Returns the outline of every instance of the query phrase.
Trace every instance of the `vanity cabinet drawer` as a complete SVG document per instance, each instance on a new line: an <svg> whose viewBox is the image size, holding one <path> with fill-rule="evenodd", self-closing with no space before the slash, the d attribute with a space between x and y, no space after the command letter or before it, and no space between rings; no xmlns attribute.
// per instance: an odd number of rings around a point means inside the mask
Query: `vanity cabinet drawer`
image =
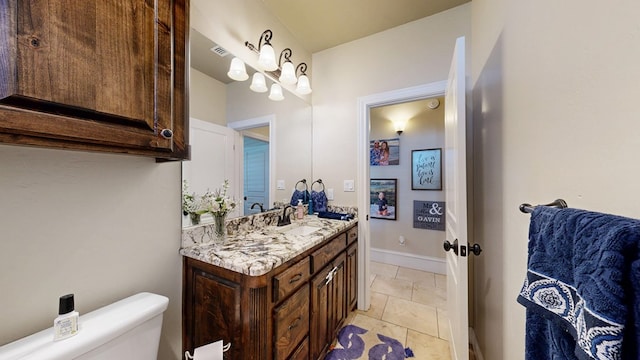
<svg viewBox="0 0 640 360"><path fill-rule="evenodd" d="M311 256L312 273L321 269L342 251L346 248L346 238L347 234L343 233L333 239L329 243L313 253Z"/></svg>
<svg viewBox="0 0 640 360"><path fill-rule="evenodd" d="M298 287L306 282L310 277L310 261L308 257L305 258L278 275L274 276L273 281L273 301L277 302L283 299Z"/></svg>
<svg viewBox="0 0 640 360"><path fill-rule="evenodd" d="M275 352L275 359L287 359L303 338L305 338L309 330L309 303L310 289L308 284L307 284L299 290L287 300L282 303L282 305L275 309L275 327L274 331L276 340L274 354Z"/></svg>
<svg viewBox="0 0 640 360"><path fill-rule="evenodd" d="M347 231L347 244L349 245L356 241L358 237L358 227L356 226Z"/></svg>

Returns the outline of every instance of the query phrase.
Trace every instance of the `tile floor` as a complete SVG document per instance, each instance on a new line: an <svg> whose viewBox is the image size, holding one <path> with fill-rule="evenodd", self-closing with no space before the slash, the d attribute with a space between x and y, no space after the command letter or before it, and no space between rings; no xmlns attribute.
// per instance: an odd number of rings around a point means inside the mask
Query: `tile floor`
<svg viewBox="0 0 640 360"><path fill-rule="evenodd" d="M371 289L371 305L369 311L362 311L358 310L351 313L346 323L357 325L394 338L413 350L416 360L450 360L446 306L446 276L382 263L372 262L370 283Z"/></svg>

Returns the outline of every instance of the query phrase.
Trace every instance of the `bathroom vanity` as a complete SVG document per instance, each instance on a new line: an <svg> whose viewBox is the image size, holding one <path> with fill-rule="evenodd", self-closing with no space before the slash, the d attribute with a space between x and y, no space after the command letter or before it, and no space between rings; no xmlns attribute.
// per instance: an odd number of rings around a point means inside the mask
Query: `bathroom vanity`
<svg viewBox="0 0 640 360"><path fill-rule="evenodd" d="M348 313L355 308L357 300L357 220L348 221L319 219L315 216L306 216L304 220L298 221L287 227L267 226L259 230L241 232L218 243L196 243L192 246L184 247L180 251L184 257L183 280L183 349L192 352L195 347L221 339L232 344L224 359L323 359ZM196 232L190 235L197 239L201 236Z"/></svg>

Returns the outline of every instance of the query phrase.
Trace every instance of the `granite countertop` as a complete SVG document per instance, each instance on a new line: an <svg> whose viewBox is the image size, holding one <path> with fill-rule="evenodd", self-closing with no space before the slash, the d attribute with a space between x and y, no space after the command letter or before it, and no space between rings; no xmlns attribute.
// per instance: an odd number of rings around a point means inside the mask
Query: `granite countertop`
<svg viewBox="0 0 640 360"><path fill-rule="evenodd" d="M319 218L315 215L307 215L301 220L292 220L292 226L301 225L321 228L308 235L295 235L283 233L281 228L274 226L268 226L248 231L239 231L231 235L227 235L225 239L219 242L211 241L203 242L198 239L207 238L203 232L195 232L187 235L190 241L183 241L183 246L179 251L181 255L189 257L233 271L252 276L264 275L273 269L357 223L357 218L349 221Z"/></svg>

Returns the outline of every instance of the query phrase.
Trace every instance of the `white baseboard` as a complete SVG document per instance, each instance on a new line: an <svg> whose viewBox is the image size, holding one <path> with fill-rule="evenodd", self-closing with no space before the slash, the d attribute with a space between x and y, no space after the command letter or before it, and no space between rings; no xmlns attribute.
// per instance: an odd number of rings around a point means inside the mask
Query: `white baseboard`
<svg viewBox="0 0 640 360"><path fill-rule="evenodd" d="M413 269L431 272L439 274L446 274L446 263L444 259L399 252L383 249L371 248L370 259L372 261L410 268Z"/></svg>

